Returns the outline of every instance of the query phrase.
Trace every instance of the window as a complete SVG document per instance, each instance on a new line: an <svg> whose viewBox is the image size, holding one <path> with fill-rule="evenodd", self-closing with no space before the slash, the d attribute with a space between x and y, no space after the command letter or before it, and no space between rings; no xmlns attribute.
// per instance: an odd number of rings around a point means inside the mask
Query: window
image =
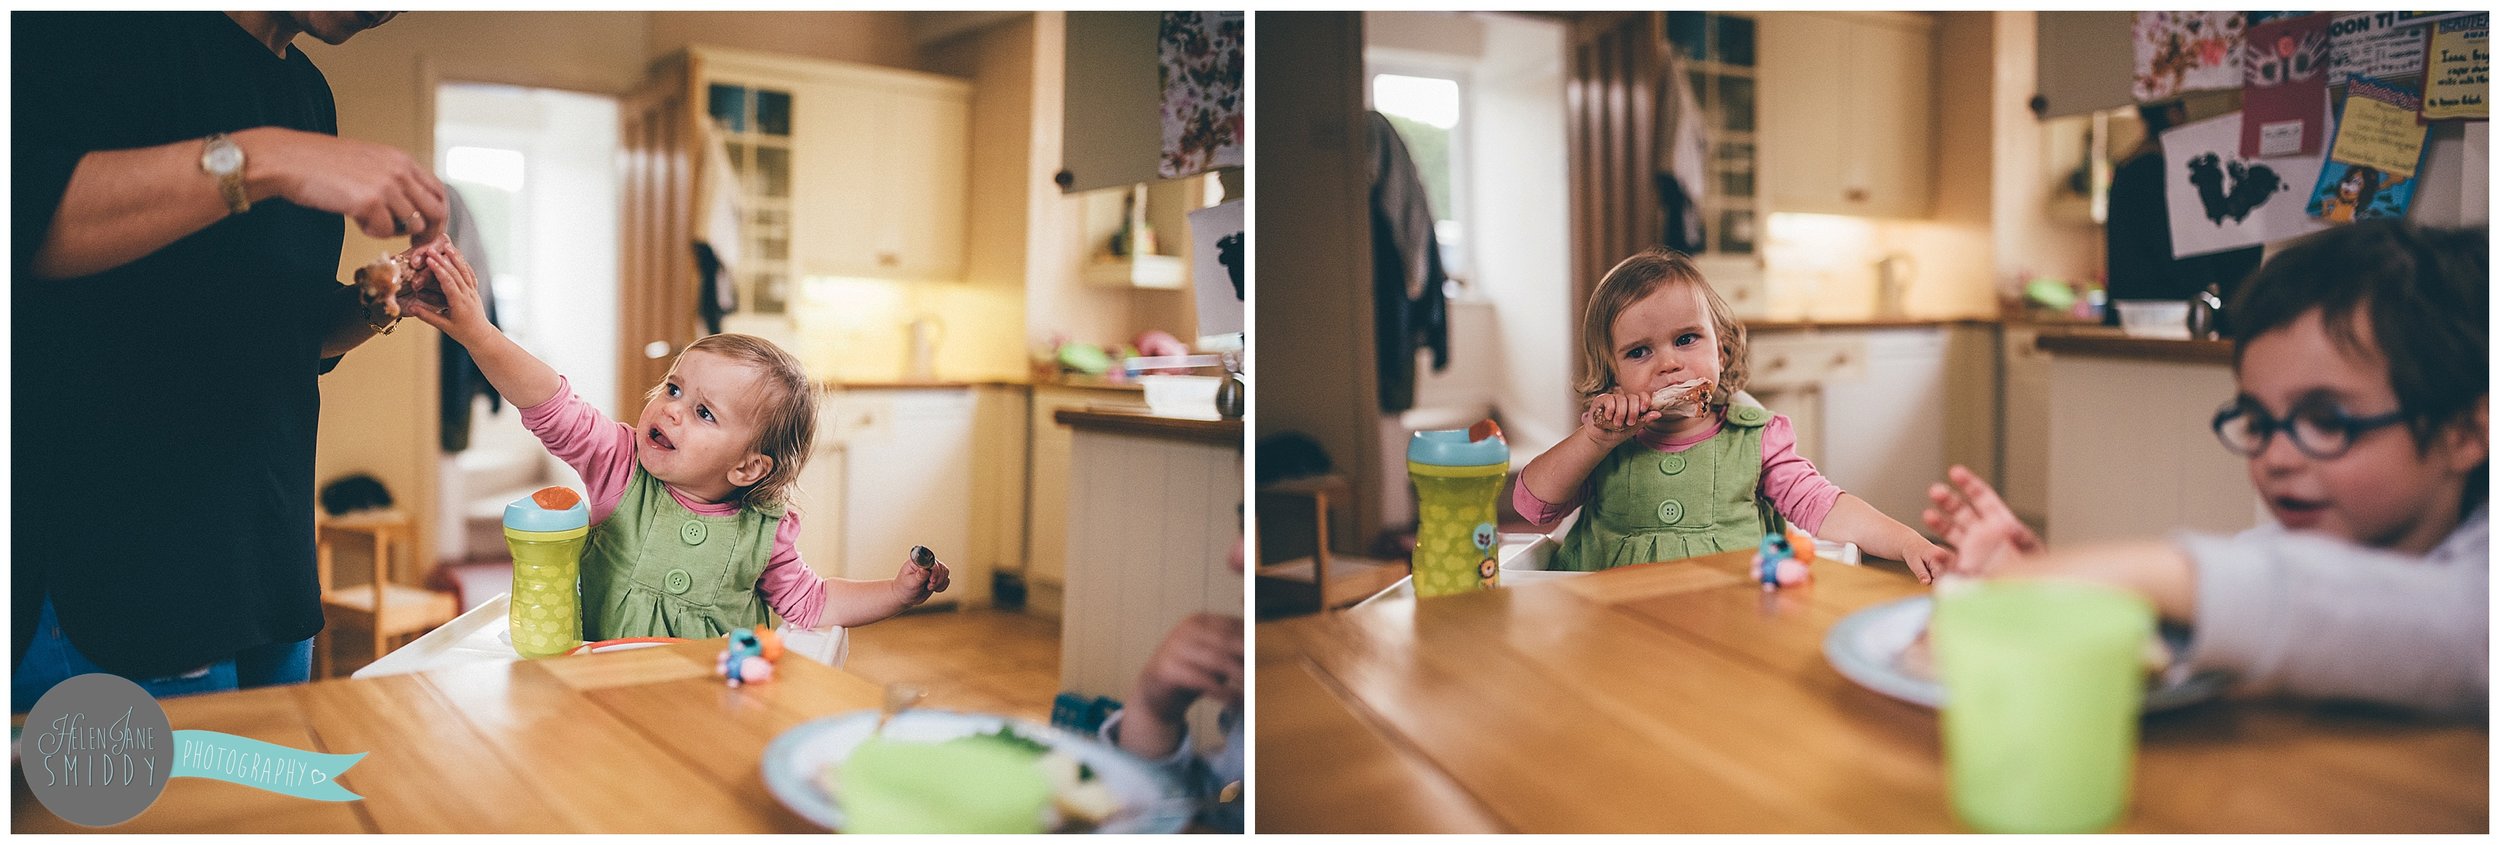
<svg viewBox="0 0 2500 845"><path fill-rule="evenodd" d="M1383 72L1371 75L1373 108L1386 116L1413 159L1433 213L1443 268L1454 284L1463 287L1467 271L1464 168L1463 162L1463 91L1459 80L1447 77Z"/></svg>

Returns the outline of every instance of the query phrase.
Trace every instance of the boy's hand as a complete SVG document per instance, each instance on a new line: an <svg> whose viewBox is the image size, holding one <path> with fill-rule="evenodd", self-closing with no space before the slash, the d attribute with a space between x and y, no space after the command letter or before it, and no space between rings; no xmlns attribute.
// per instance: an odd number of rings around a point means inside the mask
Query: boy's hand
<svg viewBox="0 0 2500 845"><path fill-rule="evenodd" d="M488 319L475 272L447 238L410 249L404 254L418 279L401 298L403 310L464 344L479 333L496 330Z"/></svg>
<svg viewBox="0 0 2500 845"><path fill-rule="evenodd" d="M2040 554L2045 546L2037 534L2018 520L1992 487L1961 465L1951 467L1948 476L1951 486L1941 482L1931 485L1928 496L1934 506L1922 511L1922 520L1931 530L1953 545L1958 552L1949 560L1949 571L1966 574L1983 574L2013 559Z"/></svg>
<svg viewBox="0 0 2500 845"><path fill-rule="evenodd" d="M1581 417L1581 428L1592 440L1609 449L1633 437L1639 429L1661 418L1664 414L1650 407L1648 394L1636 394L1620 389L1594 397L1590 400Z"/></svg>
<svg viewBox="0 0 2500 845"><path fill-rule="evenodd" d="M1217 697L1237 707L1244 693L1244 642L1241 617L1204 613L1189 617L1172 628L1140 674L1136 705L1168 724L1178 724L1192 702L1203 697Z"/></svg>
<svg viewBox="0 0 2500 845"><path fill-rule="evenodd" d="M941 561L933 561L927 568L910 561L909 556L891 584L899 597L903 608L918 606L928 600L934 593L946 591L950 583L949 568Z"/></svg>

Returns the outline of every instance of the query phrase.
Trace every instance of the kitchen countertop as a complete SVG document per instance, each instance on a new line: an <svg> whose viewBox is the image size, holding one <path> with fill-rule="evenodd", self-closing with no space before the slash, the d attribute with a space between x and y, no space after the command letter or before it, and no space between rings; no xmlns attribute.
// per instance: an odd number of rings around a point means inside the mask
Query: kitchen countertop
<svg viewBox="0 0 2500 845"><path fill-rule="evenodd" d="M1244 425L1242 420L1202 419L1156 415L1146 411L1144 406L1097 405L1081 409L1061 409L1053 417L1058 423L1082 431L1093 431L1134 435L1238 448L1243 448Z"/></svg>
<svg viewBox="0 0 2500 845"><path fill-rule="evenodd" d="M2233 343L2226 340L2195 340L2136 337L2105 331L2090 333L2042 334L2037 341L2038 349L2051 353L2203 364L2232 362Z"/></svg>
<svg viewBox="0 0 2500 845"><path fill-rule="evenodd" d="M1994 318L1970 317L1933 317L1929 318L1883 318L1816 320L1785 319L1777 320L1754 320L1744 321L1749 333L1811 331L1826 329L1863 329L1920 328L1959 325L1996 325L2005 321Z"/></svg>

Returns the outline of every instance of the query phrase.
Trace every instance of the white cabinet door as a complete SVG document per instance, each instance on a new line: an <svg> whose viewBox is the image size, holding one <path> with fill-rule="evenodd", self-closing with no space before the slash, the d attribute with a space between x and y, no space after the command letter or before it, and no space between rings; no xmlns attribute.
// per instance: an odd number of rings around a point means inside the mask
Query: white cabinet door
<svg viewBox="0 0 2500 845"><path fill-rule="evenodd" d="M917 280L959 279L964 267L969 161L969 87L957 80L823 67L800 90L793 114L795 150L793 252L803 274Z"/></svg>
<svg viewBox="0 0 2500 845"><path fill-rule="evenodd" d="M1760 16L1761 168L1770 210L1894 217L1924 217L1931 211L1934 180L1933 21L1923 16L1906 13L1833 13L1768 13Z"/></svg>
<svg viewBox="0 0 2500 845"><path fill-rule="evenodd" d="M817 568L848 579L887 579L895 575L912 545L926 545L948 561L957 583L986 586L987 572L957 562L969 562L974 442L973 398L968 390L853 391L834 395L823 405L820 424L839 445L840 521L809 530L827 530L838 538L839 566ZM963 592L932 600L944 602Z"/></svg>
<svg viewBox="0 0 2500 845"><path fill-rule="evenodd" d="M882 128L876 120L881 98L873 87L816 82L801 90L794 105L793 252L800 273L811 275L859 275L875 269L872 257L877 248L874 198L883 188L875 162Z"/></svg>
<svg viewBox="0 0 2500 845"><path fill-rule="evenodd" d="M889 138L878 173L882 180L877 191L876 256L895 255L892 276L915 279L956 279L964 275L969 158L969 106L963 93L895 89L887 91L884 116L878 129Z"/></svg>
<svg viewBox="0 0 2500 845"><path fill-rule="evenodd" d="M1867 331L1863 378L1829 381L1824 389L1823 455L1807 454L1828 479L1894 519L1917 528L1928 484L1946 477L1945 434L1941 418L1948 412L1945 343L1941 328Z"/></svg>

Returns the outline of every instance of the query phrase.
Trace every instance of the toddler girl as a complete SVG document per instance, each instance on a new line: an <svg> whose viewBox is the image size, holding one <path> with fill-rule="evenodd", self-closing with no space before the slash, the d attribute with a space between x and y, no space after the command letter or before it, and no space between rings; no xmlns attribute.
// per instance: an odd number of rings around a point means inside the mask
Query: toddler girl
<svg viewBox="0 0 2500 845"><path fill-rule="evenodd" d="M949 574L942 562L920 567L907 559L891 581L821 579L801 561L796 548L800 517L785 502L811 444L815 398L796 359L766 340L739 334L712 334L685 348L632 426L613 421L571 392L565 379L488 323L473 271L446 239L411 252L411 264L438 283L409 311L467 348L492 385L521 411L523 423L557 456L582 475L594 523L584 552L581 579L584 637L591 640L652 636L708 638L767 623L767 606L795 627L856 626L888 618L946 588Z"/></svg>
<svg viewBox="0 0 2500 845"><path fill-rule="evenodd" d="M2247 688L2321 697L2361 699L2431 710L2468 711L2486 707L2489 669L2489 279L2487 230L2435 231L2378 219L2319 233L2279 253L2242 289L2227 310L2235 333L2234 367L2239 390L2218 412L2212 425L2224 448L2247 457L2250 479L2274 522L2230 536L2181 533L2164 540L2045 550L1984 481L1959 467L1931 490L1926 522L1959 549L1956 572L2094 580L2138 592L2164 617L2194 627L2184 658L2198 667L2233 671Z"/></svg>
<svg viewBox="0 0 2500 845"><path fill-rule="evenodd" d="M1924 582L1948 565L1951 554L1828 481L1795 450L1795 435L1787 418L1751 405L1728 404L1746 382L1745 330L1685 255L1654 249L1627 259L1607 273L1592 296L1581 329L1586 375L1576 388L1590 399L1578 429L1523 468L1513 495L1517 511L1539 525L1551 524L1586 502L1589 511L1569 531L1552 564L1555 569L1592 570L1753 548L1783 520L1824 538L1856 543L1872 555L1903 561Z"/></svg>

